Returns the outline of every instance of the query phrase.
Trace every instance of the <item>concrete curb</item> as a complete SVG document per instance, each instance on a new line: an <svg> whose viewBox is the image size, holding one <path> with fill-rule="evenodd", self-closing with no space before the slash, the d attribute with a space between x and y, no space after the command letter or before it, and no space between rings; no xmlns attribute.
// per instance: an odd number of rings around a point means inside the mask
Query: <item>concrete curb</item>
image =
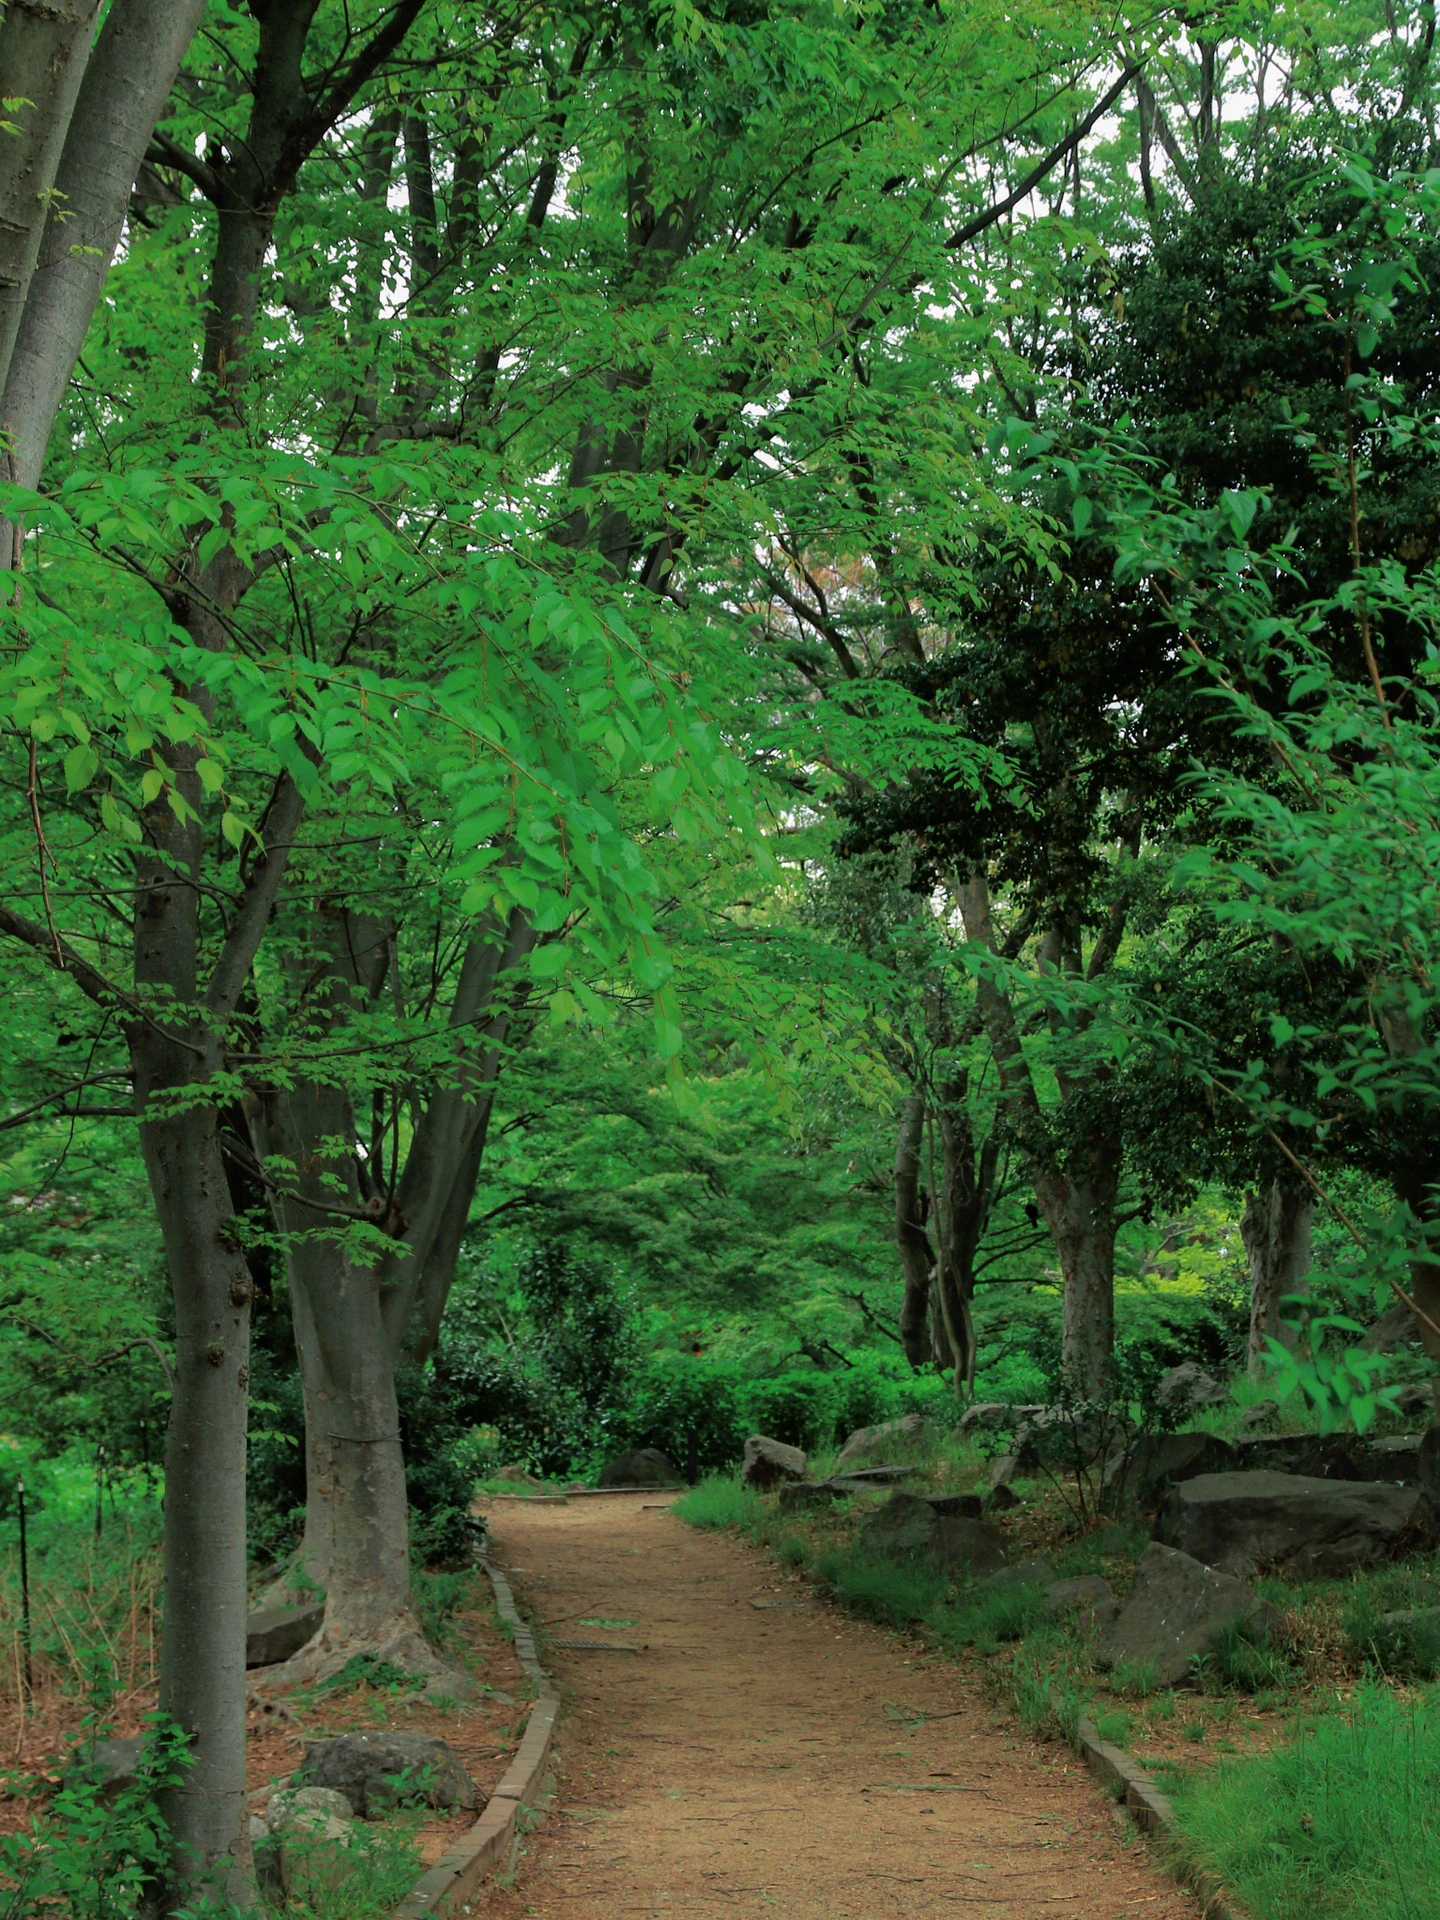
<svg viewBox="0 0 1440 1920"><path fill-rule="evenodd" d="M499 1619L511 1629L515 1648L528 1678L535 1684L536 1693L519 1746L476 1823L425 1873L402 1902L392 1910L391 1920L419 1920L471 1913L471 1899L487 1876L505 1865L515 1844L520 1813L537 1799L559 1712L559 1697L539 1661L533 1632L520 1616L508 1580L499 1568L488 1560L481 1563L492 1587Z"/></svg>
<svg viewBox="0 0 1440 1920"><path fill-rule="evenodd" d="M1174 1809L1168 1796L1133 1756L1102 1738L1092 1721L1082 1718L1076 1730L1076 1745L1086 1766L1117 1799L1145 1835L1175 1842L1178 1838ZM1167 1850L1169 1870L1198 1898L1204 1920L1250 1920L1248 1916L1230 1904L1218 1882L1207 1872L1186 1866L1175 1848Z"/></svg>

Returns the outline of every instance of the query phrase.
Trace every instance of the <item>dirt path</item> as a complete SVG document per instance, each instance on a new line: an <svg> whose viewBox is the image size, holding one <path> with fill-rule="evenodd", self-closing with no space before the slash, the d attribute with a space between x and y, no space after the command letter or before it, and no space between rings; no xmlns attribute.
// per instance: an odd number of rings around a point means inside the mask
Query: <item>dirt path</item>
<svg viewBox="0 0 1440 1920"><path fill-rule="evenodd" d="M647 1495L553 1505L496 1504L491 1514L496 1556L511 1570L522 1609L547 1628L549 1665L568 1702L558 1748L556 1802L527 1849L514 1888L493 1891L484 1910L510 1920L622 1920L622 1916L741 1920L873 1920L879 1915L973 1914L987 1920L1195 1920L1197 1908L1156 1869L1144 1845L1121 1831L1104 1796L1072 1757L1026 1738L959 1674L881 1631L841 1617L749 1544L688 1529ZM565 1638L642 1647L641 1653L564 1650ZM634 1622L632 1627L582 1625L583 1621Z"/></svg>

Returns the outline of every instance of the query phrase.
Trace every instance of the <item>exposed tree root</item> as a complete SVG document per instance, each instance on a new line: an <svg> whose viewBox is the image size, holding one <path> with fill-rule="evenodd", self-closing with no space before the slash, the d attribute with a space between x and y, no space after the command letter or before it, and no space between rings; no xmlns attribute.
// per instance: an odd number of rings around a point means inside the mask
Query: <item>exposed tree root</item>
<svg viewBox="0 0 1440 1920"><path fill-rule="evenodd" d="M417 1690L430 1700L466 1701L475 1695L475 1682L462 1669L443 1660L425 1640L416 1621L402 1616L372 1631L362 1632L327 1622L311 1640L288 1660L255 1673L251 1683L266 1694L313 1687L333 1678L359 1659L397 1671L419 1684Z"/></svg>

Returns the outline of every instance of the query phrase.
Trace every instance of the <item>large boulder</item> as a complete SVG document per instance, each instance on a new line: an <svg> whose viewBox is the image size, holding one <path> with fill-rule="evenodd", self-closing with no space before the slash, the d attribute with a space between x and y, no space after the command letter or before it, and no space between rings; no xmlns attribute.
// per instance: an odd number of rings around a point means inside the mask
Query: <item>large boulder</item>
<svg viewBox="0 0 1440 1920"><path fill-rule="evenodd" d="M1130 1507L1151 1511L1171 1485L1200 1474L1224 1471L1236 1465L1236 1451L1228 1442L1207 1434L1190 1432L1142 1436L1112 1457L1105 1468L1101 1490L1101 1505L1107 1513L1117 1514Z"/></svg>
<svg viewBox="0 0 1440 1920"><path fill-rule="evenodd" d="M681 1477L675 1465L665 1453L657 1448L645 1447L626 1452L608 1461L601 1471L598 1483L601 1489L646 1488L666 1487L680 1485Z"/></svg>
<svg viewBox="0 0 1440 1920"><path fill-rule="evenodd" d="M246 1669L267 1666L285 1661L296 1653L319 1631L324 1615L323 1602L302 1606L273 1606L251 1611L246 1620Z"/></svg>
<svg viewBox="0 0 1440 1920"><path fill-rule="evenodd" d="M1421 1435L1401 1435L1378 1438L1351 1433L1276 1435L1237 1440L1235 1467L1241 1471L1268 1470L1318 1478L1352 1481L1420 1481Z"/></svg>
<svg viewBox="0 0 1440 1920"><path fill-rule="evenodd" d="M856 1430L847 1437L836 1459L836 1473L861 1465L868 1460L882 1460L893 1453L916 1453L928 1447L936 1436L935 1427L924 1416L912 1413L877 1425Z"/></svg>
<svg viewBox="0 0 1440 1920"><path fill-rule="evenodd" d="M1016 1472L1089 1470L1102 1461L1130 1431L1130 1423L1121 1415L1056 1407L1042 1408L1018 1429L1010 1446Z"/></svg>
<svg viewBox="0 0 1440 1920"><path fill-rule="evenodd" d="M1219 1404L1229 1399L1228 1390L1219 1380L1196 1362L1185 1362L1168 1370L1157 1382L1155 1397L1157 1406L1177 1421L1182 1421L1201 1409Z"/></svg>
<svg viewBox="0 0 1440 1920"><path fill-rule="evenodd" d="M972 1578L1000 1570L1008 1560L1004 1539L980 1519L960 1514L937 1512L934 1503L914 1495L898 1493L868 1517L859 1537L863 1549L879 1557L899 1562L918 1563L954 1576Z"/></svg>
<svg viewBox="0 0 1440 1920"><path fill-rule="evenodd" d="M1157 1686L1173 1686L1192 1678L1194 1660L1211 1652L1225 1633L1238 1626L1256 1637L1263 1637L1273 1625L1272 1614L1248 1583L1159 1542L1152 1542L1141 1557L1132 1591L1114 1618L1102 1629L1095 1650L1096 1661L1103 1669L1125 1665L1148 1670Z"/></svg>
<svg viewBox="0 0 1440 1920"><path fill-rule="evenodd" d="M742 1472L742 1483L757 1490L768 1490L787 1483L803 1480L806 1476L807 1458L803 1450L761 1435L753 1435L745 1442Z"/></svg>
<svg viewBox="0 0 1440 1920"><path fill-rule="evenodd" d="M1041 1404L975 1403L962 1414L959 1423L959 1433L968 1437L1011 1432L1045 1410Z"/></svg>
<svg viewBox="0 0 1440 1920"><path fill-rule="evenodd" d="M976 1582L971 1592L971 1598L1028 1591L1033 1592L1037 1606L1047 1619L1057 1620L1076 1615L1092 1628L1109 1622L1119 1606L1109 1583L1098 1575L1058 1578L1049 1562L1026 1560L1006 1567Z"/></svg>
<svg viewBox="0 0 1440 1920"><path fill-rule="evenodd" d="M432 1807L474 1810L480 1801L476 1787L454 1750L439 1737L415 1733L377 1731L347 1733L334 1738L306 1742L303 1764L294 1777L296 1785L331 1788L342 1795L361 1817L370 1818L396 1804L423 1804Z"/></svg>
<svg viewBox="0 0 1440 1920"><path fill-rule="evenodd" d="M1156 1521L1155 1538L1207 1564L1238 1573L1264 1568L1300 1578L1340 1575L1391 1558L1412 1546L1433 1544L1435 1533L1431 1504L1422 1490L1379 1483L1343 1481L1265 1471L1205 1474L1172 1487Z"/></svg>

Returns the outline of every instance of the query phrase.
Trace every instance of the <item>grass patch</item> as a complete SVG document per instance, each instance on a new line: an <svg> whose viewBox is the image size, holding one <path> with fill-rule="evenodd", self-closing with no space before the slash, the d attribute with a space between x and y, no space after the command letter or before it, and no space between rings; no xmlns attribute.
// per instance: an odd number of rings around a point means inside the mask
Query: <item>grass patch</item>
<svg viewBox="0 0 1440 1920"><path fill-rule="evenodd" d="M701 1530L737 1530L755 1533L766 1514L762 1496L743 1486L733 1475L713 1474L703 1479L674 1503L672 1511L687 1524Z"/></svg>
<svg viewBox="0 0 1440 1920"><path fill-rule="evenodd" d="M1429 1920L1436 1912L1436 1887L1440 1885L1440 1700L1434 1693L1408 1701L1373 1686L1359 1694L1350 1709L1298 1726L1293 1743L1262 1756L1245 1758L1181 1781L1176 1788L1177 1813L1186 1850L1196 1863L1220 1876L1249 1911L1276 1920Z"/></svg>

